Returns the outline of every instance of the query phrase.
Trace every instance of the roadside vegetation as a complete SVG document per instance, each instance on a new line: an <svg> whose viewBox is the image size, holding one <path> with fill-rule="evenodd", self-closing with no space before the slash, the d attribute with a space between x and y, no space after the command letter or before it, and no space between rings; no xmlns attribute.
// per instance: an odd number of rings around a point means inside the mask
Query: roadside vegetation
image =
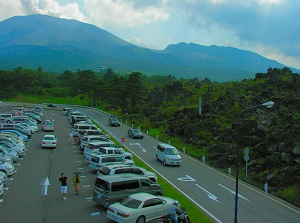
<svg viewBox="0 0 300 223"><path fill-rule="evenodd" d="M219 83L206 79L177 79L173 76L146 76L138 72L133 72L126 75L120 75L109 69L98 73L90 70L66 71L61 74L52 74L43 72L41 66L36 70L25 69L19 67L11 71L0 70L0 93L2 101L8 101L38 103L75 104L96 107L116 116L125 123L138 127L144 132L165 142L169 142L173 145L200 160L204 157L207 163L226 173L231 167L231 174L235 176L236 142L239 134L241 151L239 155L240 179L263 190L263 184L268 183L268 192L300 207L300 99L300 77L287 68L278 69L269 68L266 73L258 73L251 79L245 79L241 81ZM271 100L276 103L271 109L259 108L245 112L238 122L237 117L242 111L252 106L261 104ZM243 158L243 150L245 146L249 148L248 176L245 173L245 162Z"/></svg>

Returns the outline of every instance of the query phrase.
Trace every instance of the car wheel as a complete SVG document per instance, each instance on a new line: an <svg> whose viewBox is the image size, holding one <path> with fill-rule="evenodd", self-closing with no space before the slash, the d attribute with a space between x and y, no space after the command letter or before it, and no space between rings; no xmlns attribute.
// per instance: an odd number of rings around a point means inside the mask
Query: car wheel
<svg viewBox="0 0 300 223"><path fill-rule="evenodd" d="M158 155L156 155L156 160L159 161Z"/></svg>
<svg viewBox="0 0 300 223"><path fill-rule="evenodd" d="M167 165L165 159L163 162L164 167L165 166Z"/></svg>
<svg viewBox="0 0 300 223"><path fill-rule="evenodd" d="M137 220L136 219L136 223L145 223L145 217L143 216L139 216Z"/></svg>

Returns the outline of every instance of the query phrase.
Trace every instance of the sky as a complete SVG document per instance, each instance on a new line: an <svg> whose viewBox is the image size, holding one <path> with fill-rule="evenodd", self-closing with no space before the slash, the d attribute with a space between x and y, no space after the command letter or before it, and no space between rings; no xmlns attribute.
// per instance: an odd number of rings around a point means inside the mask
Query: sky
<svg viewBox="0 0 300 223"><path fill-rule="evenodd" d="M44 14L61 18L73 19L94 25L109 32L122 39L137 45L153 49L164 49L170 44L176 44L181 42L192 43L208 46L212 45L233 47L254 52L290 67L300 69L300 0L295 0L0 0L0 21L16 16L35 14Z"/></svg>

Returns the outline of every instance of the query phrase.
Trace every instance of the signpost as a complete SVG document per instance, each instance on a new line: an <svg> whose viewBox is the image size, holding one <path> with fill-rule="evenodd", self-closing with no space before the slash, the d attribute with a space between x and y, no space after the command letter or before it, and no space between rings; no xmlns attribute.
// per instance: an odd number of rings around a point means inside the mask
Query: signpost
<svg viewBox="0 0 300 223"><path fill-rule="evenodd" d="M246 147L244 150L244 155L245 153L244 158L245 162L246 160L246 177L247 179L248 171L248 166L249 154L248 156L249 152L249 148Z"/></svg>

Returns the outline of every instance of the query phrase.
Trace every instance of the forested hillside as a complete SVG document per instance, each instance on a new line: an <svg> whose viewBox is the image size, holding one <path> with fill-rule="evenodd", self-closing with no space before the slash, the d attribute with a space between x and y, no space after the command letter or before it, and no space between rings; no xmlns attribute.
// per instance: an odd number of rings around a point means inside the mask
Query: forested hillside
<svg viewBox="0 0 300 223"><path fill-rule="evenodd" d="M28 70L20 67L10 71L0 70L0 101L8 100L34 102L49 102L67 104L73 103L101 108L137 126L162 140L170 140L172 144L194 156L200 159L205 156L206 162L226 172L230 167L234 176L235 168L237 133L239 129L240 147L240 177L244 180L261 188L266 181L269 186L269 192L300 207L300 75L293 73L289 68L275 69L269 68L266 73L257 73L253 79L248 79L238 82L228 82L222 83L212 82L208 79L177 79L172 76L148 76L135 72L121 76L109 69L101 72L94 72L90 70L79 70L75 72L66 71L61 74L52 74L43 72L41 67L37 70ZM248 177L245 176L245 162L243 158L243 151L245 147L249 147ZM257 107L248 110L251 106L255 106L272 100L275 104L272 108ZM199 97L201 101L201 112L199 112ZM238 122L237 116L243 112Z"/></svg>

